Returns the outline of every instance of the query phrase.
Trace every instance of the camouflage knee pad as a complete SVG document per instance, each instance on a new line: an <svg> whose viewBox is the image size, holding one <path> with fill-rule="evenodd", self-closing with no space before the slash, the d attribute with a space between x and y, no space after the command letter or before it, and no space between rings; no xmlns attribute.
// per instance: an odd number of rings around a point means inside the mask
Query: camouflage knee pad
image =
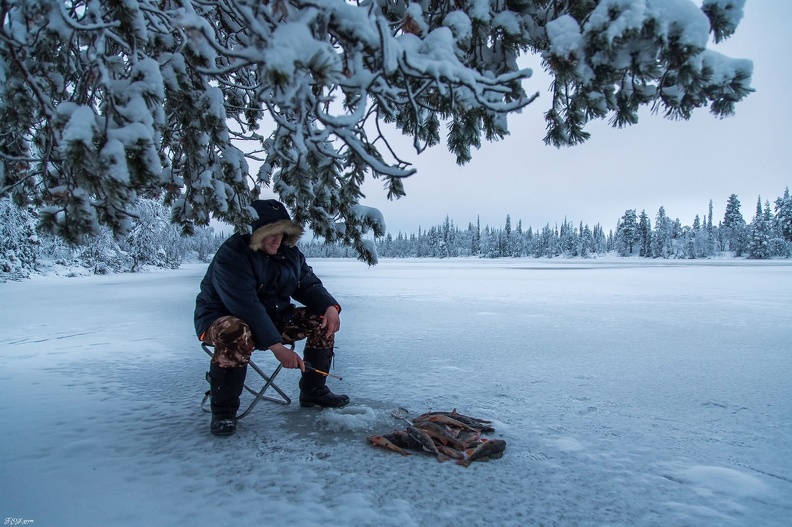
<svg viewBox="0 0 792 527"><path fill-rule="evenodd" d="M211 362L223 368L238 367L247 365L254 349L251 329L244 321L232 316L223 316L214 321L204 336L204 341L214 347L214 353Z"/></svg>
<svg viewBox="0 0 792 527"><path fill-rule="evenodd" d="M311 312L304 308L295 309L291 320L283 326L282 333L282 337L285 342L295 342L307 338L305 348L329 349L334 347L334 335L327 336L325 329L320 327L323 321L323 317Z"/></svg>

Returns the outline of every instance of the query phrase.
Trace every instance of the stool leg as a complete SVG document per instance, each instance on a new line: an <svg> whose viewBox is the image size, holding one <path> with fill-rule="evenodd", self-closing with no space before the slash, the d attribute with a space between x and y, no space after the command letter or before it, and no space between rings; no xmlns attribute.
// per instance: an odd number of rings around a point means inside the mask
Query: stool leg
<svg viewBox="0 0 792 527"><path fill-rule="evenodd" d="M209 431L216 435L231 435L236 431L237 413L240 403L240 396L243 390L246 373L246 366L230 368L223 368L211 362L207 378L210 384L211 405L212 417Z"/></svg>

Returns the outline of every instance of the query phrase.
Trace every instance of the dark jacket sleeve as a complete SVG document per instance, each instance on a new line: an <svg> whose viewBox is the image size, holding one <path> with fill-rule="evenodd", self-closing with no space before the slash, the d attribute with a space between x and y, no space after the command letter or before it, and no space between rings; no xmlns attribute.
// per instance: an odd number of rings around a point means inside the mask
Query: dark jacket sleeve
<svg viewBox="0 0 792 527"><path fill-rule="evenodd" d="M218 295L230 314L245 321L251 328L256 349L265 349L272 345L281 341L281 335L257 295L257 282L253 270L253 264L249 255L242 256L232 251L227 251L217 255L212 276L213 285Z"/></svg>
<svg viewBox="0 0 792 527"><path fill-rule="evenodd" d="M319 278L314 274L313 270L307 263L303 254L298 251L300 264L300 276L298 286L292 297L299 302L306 306L309 310L322 315L328 307L339 304L336 300L327 290Z"/></svg>

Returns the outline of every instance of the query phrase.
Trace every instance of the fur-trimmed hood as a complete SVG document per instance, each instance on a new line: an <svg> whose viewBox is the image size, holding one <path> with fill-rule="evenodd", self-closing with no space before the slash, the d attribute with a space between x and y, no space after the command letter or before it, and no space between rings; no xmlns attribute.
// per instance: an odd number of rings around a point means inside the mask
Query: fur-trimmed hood
<svg viewBox="0 0 792 527"><path fill-rule="evenodd" d="M250 248L255 251L261 250L261 244L265 237L277 234L282 232L284 236L282 244L289 246L294 246L302 235L304 231L303 227L293 222L290 217L284 205L276 200L257 200L250 204L256 212L258 217L251 222L252 232L249 244Z"/></svg>

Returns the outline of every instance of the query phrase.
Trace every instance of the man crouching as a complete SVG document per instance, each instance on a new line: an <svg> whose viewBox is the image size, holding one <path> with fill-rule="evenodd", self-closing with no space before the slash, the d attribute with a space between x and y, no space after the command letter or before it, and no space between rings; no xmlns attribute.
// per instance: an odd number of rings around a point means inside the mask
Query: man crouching
<svg viewBox="0 0 792 527"><path fill-rule="evenodd" d="M230 435L236 431L236 418L248 363L254 349L269 349L285 368L299 368L302 373L300 383L300 406L341 407L349 403L348 396L333 393L325 384L326 377L313 371L306 371L304 361L319 371L329 371L334 353L334 336L340 327L340 306L307 264L304 256L295 245L303 232L303 228L292 221L284 205L276 200L256 200L251 205L259 217L252 222L252 234L234 234L219 248L200 285L194 316L196 332L202 341L215 347L209 371L212 419L210 429L215 435ZM306 338L303 358L283 344ZM292 298L306 307L296 307L291 302Z"/></svg>

